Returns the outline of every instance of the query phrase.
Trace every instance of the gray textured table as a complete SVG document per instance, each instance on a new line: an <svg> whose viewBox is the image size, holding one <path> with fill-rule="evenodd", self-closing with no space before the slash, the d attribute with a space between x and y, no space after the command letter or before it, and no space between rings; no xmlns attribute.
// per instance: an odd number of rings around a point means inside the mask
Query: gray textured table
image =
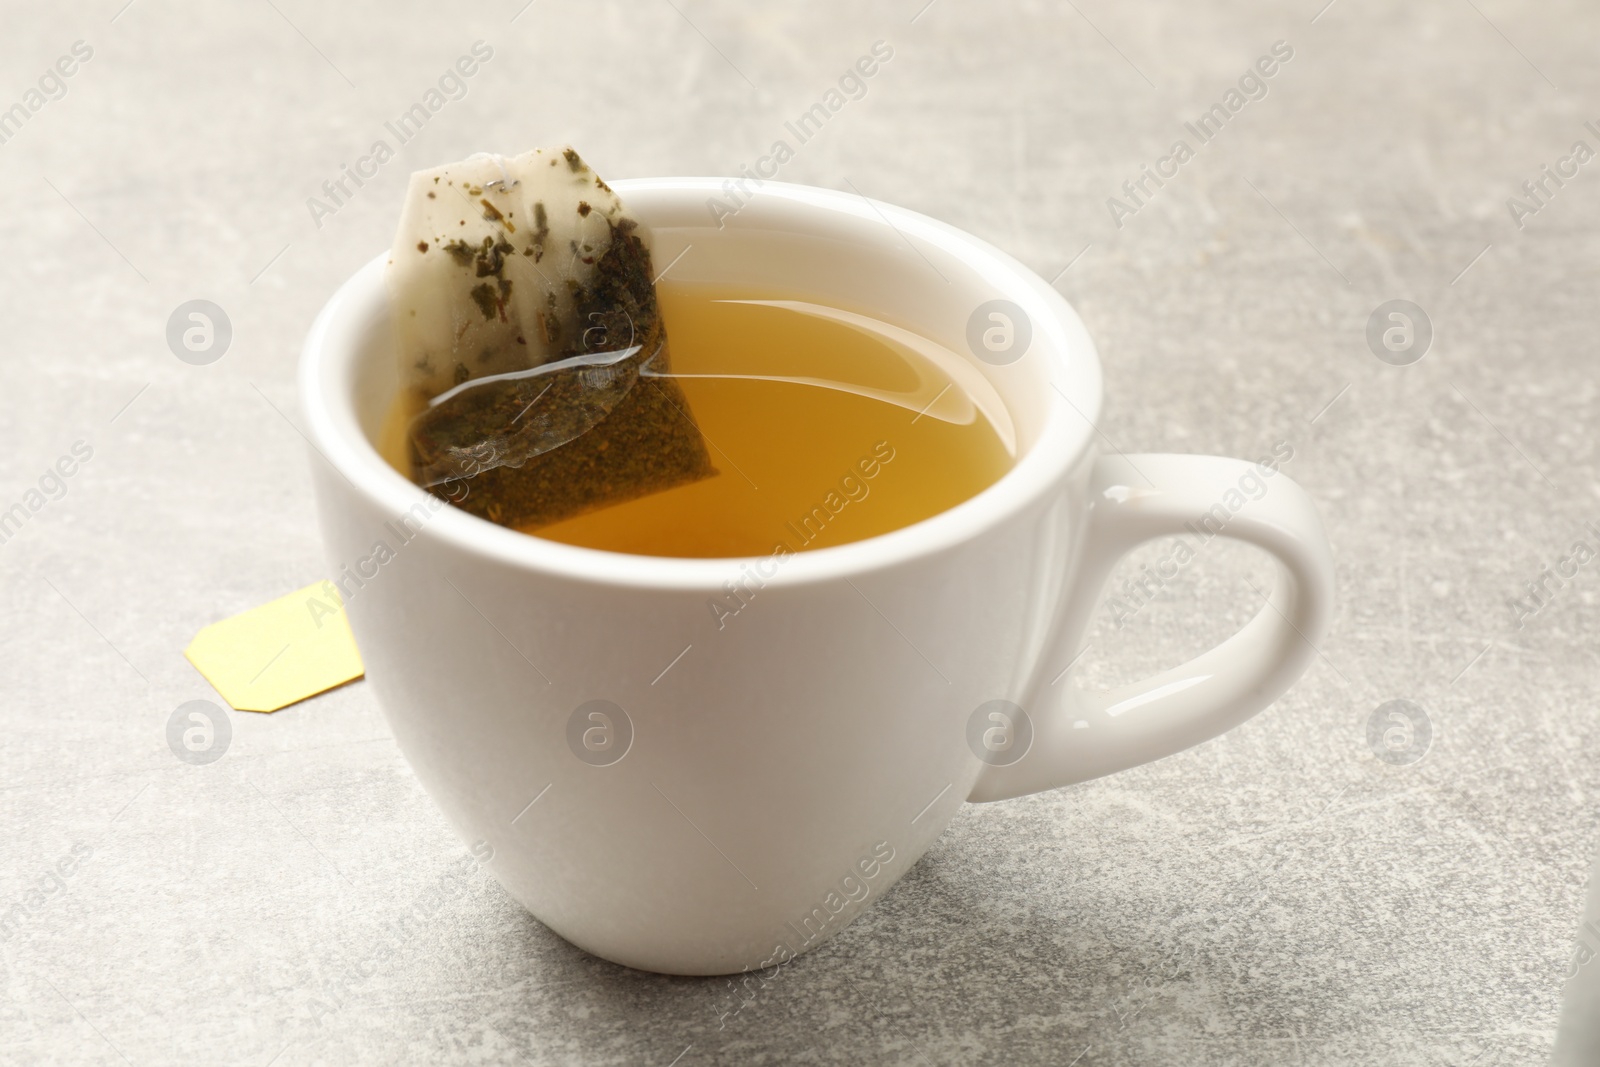
<svg viewBox="0 0 1600 1067"><path fill-rule="evenodd" d="M0 145L0 296L5 336L0 509L43 502L1 545L0 1061L23 1064L604 1063L1515 1064L1549 1056L1596 837L1596 560L1561 566L1579 539L1600 548L1594 315L1600 166L1571 156L1575 140L1600 150L1593 5L1473 0L1164 4L821 3L784 10L704 0L587 4L498 0L470 16L419 4L352 7L274 0L198 10L156 0L94 0L76 18L46 5L7 4L0 44L0 109L20 103ZM739 173L879 39L895 56L782 170L782 179L858 190L949 220L1013 252L1068 294L1100 342L1110 393L1105 431L1120 448L1258 455L1290 442L1288 470L1322 505L1339 558L1341 610L1314 668L1285 700L1225 738L1152 766L1054 794L965 810L916 870L844 934L790 968L737 1011L728 982L638 975L582 955L528 917L481 873L458 875L465 855L396 752L370 690L360 683L270 716L235 714L226 755L201 767L174 758L165 726L182 701L216 697L179 652L201 626L319 579L323 571L292 382L299 339L332 287L388 242L407 170L474 152L572 140L604 175ZM1124 624L1097 623L1090 676L1129 679L1194 653L1248 617L1265 564L1217 545ZM232 321L232 347L209 366L180 363L164 340L172 309L196 297L217 302ZM1436 333L1421 362L1390 366L1368 350L1368 316L1398 297L1421 305ZM389 129L479 39L494 55L403 146ZM1369 720L1389 700L1414 701L1432 732L1420 760L1385 762L1406 740L1369 742ZM1204 143L1187 129L1282 40L1294 51ZM382 138L396 153L335 203L322 190ZM40 478L81 441L93 454L66 479ZM1145 164L1177 174L1130 197Z"/></svg>

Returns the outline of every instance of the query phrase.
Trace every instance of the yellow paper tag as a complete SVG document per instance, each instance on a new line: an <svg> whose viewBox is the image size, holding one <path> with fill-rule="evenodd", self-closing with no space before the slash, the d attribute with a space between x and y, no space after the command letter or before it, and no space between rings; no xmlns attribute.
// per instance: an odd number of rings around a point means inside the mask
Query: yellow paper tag
<svg viewBox="0 0 1600 1067"><path fill-rule="evenodd" d="M332 584L323 581L204 628L184 652L188 659L236 711L272 712L361 677L365 672L340 599Z"/></svg>

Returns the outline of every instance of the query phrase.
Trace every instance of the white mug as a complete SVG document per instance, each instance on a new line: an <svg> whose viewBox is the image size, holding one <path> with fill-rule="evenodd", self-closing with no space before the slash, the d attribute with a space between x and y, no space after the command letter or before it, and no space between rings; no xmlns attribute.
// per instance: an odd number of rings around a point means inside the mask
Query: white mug
<svg viewBox="0 0 1600 1067"><path fill-rule="evenodd" d="M993 486L937 516L868 540L770 559L684 559L623 555L554 543L494 525L430 497L385 463L372 443L398 389L381 256L359 271L329 301L307 338L299 379L326 546L368 674L398 742L422 784L504 888L547 926L586 951L635 969L713 975L783 964L843 928L919 859L964 802L997 800L1090 779L1179 751L1223 732L1270 704L1303 672L1331 618L1333 569L1325 534L1306 493L1269 465L1197 455L1100 455L1101 372L1092 342L1066 300L1024 266L975 237L910 211L839 192L767 182L731 217L706 205L725 195L721 178L622 180L616 190L653 235L655 260L681 281L730 283L862 310L961 352L994 385L1016 427L1017 461ZM1188 524L1262 547L1281 563L1270 598L1242 631L1186 665L1111 692L1086 691L1069 674L1110 567L1138 543L1183 532ZM734 582L743 592L736 616L714 610Z"/></svg>

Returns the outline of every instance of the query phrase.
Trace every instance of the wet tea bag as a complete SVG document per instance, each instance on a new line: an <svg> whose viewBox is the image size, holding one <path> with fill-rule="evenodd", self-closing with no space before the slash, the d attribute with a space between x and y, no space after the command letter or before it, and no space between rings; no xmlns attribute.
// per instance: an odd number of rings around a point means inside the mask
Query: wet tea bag
<svg viewBox="0 0 1600 1067"><path fill-rule="evenodd" d="M715 474L685 397L670 375L667 341L655 294L648 236L615 194L570 148L532 151L510 159L487 155L413 174L387 271L404 399L415 412L407 432L415 482L481 518L527 530Z"/></svg>

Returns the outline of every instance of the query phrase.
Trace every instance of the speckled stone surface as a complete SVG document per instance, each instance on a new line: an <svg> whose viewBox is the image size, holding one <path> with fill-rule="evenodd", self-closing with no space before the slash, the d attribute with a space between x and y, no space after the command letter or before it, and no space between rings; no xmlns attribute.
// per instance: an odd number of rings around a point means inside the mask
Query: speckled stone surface
<svg viewBox="0 0 1600 1067"><path fill-rule="evenodd" d="M334 5L285 0L200 9L159 0L95 0L85 5L9 5L0 39L0 110L18 102L81 39L93 51L0 146L0 304L4 325L0 511L20 501L79 440L94 453L0 549L0 1062L33 1065L446 1063L675 1064L1534 1064L1550 1056L1596 840L1599 561L1573 564L1526 619L1507 603L1584 541L1600 547L1594 295L1600 246L1600 163L1576 163L1573 142L1600 149L1594 6L1481 0L1078 4L653 2ZM407 171L471 153L572 140L605 176L740 173L880 39L895 55L782 170L782 179L861 191L951 221L1016 254L1075 302L1101 346L1109 392L1104 431L1120 448L1258 456L1289 442L1288 472L1320 502L1338 555L1340 608L1317 662L1288 697L1226 737L1160 763L1065 791L963 810L924 861L847 931L739 1001L727 982L635 974L581 954L524 914L467 856L407 769L363 683L269 716L234 714L223 758L190 766L168 748L167 720L183 701L216 698L180 655L200 627L324 575L292 379L301 336L332 287L389 242ZM1217 544L1121 628L1102 615L1085 672L1098 682L1132 678L1196 653L1247 618L1266 564ZM210 366L181 363L166 345L167 317L189 299L214 300L232 320L231 348ZM1421 361L1395 367L1368 349L1367 319L1389 299L1416 301L1435 331ZM1401 698L1425 710L1432 740L1414 763L1381 761L1367 733L1375 709ZM480 39L494 53L404 146L386 129ZM1207 144L1185 130L1279 41L1294 53ZM396 153L345 202L315 218L306 203L384 137ZM1115 218L1106 203L1184 139L1194 151L1175 174ZM1514 217L1506 202L1547 166L1577 171Z"/></svg>

